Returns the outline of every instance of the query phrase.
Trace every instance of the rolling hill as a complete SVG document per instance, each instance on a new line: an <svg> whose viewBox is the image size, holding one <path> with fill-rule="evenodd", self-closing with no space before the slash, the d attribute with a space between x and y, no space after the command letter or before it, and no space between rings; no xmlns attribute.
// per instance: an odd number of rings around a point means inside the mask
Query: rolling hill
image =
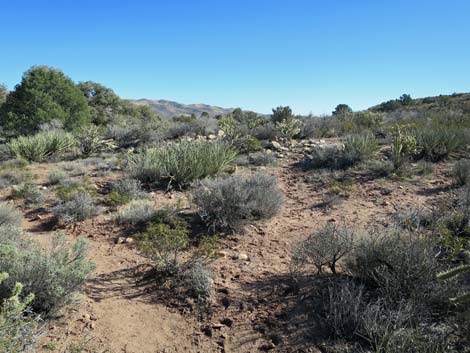
<svg viewBox="0 0 470 353"><path fill-rule="evenodd" d="M183 115L189 115L194 114L199 117L203 112L207 112L210 116L223 115L230 113L234 108L225 108L203 104L184 104L166 100L159 100L141 99L133 100L134 103L139 104L143 104L150 105L159 116L163 119L169 119L174 116Z"/></svg>

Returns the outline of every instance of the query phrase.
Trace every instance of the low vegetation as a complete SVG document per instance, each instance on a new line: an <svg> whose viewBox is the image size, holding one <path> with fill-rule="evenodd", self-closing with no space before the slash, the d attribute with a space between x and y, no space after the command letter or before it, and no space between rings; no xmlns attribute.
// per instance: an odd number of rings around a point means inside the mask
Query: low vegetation
<svg viewBox="0 0 470 353"><path fill-rule="evenodd" d="M209 228L213 230L219 229L226 230L233 230L238 229L245 224L253 221L269 219L279 212L284 202L284 196L278 187L276 178L261 173L257 173L246 177L240 176L221 177L202 181L197 184L192 192L192 199L198 210L200 216Z"/></svg>
<svg viewBox="0 0 470 353"><path fill-rule="evenodd" d="M215 175L227 170L227 169L235 160L237 153L228 145L223 143L201 142L180 142L157 148L147 148L129 158L129 173L135 178L145 183L166 183L168 186L173 185L181 187L186 186L192 181L206 177Z"/></svg>

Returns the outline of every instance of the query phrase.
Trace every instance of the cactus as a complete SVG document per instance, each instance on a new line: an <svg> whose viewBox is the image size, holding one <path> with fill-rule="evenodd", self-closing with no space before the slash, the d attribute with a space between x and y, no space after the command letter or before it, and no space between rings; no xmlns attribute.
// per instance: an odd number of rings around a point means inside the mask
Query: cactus
<svg viewBox="0 0 470 353"><path fill-rule="evenodd" d="M417 152L417 142L415 137L411 133L411 126L407 125L397 125L392 128L392 160L396 169L399 169L403 164L403 163Z"/></svg>
<svg viewBox="0 0 470 353"><path fill-rule="evenodd" d="M456 277L457 276L461 273L468 272L470 272L470 264L465 264L467 265L462 265L449 270L438 274L437 277L440 280L445 280ZM450 302L456 305L468 303L470 303L470 293L466 293L456 297L450 298Z"/></svg>

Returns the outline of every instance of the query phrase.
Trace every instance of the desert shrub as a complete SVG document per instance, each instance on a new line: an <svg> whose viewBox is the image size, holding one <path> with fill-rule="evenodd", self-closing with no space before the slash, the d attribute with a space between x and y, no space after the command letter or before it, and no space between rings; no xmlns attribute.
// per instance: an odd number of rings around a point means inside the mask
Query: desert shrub
<svg viewBox="0 0 470 353"><path fill-rule="evenodd" d="M432 212L425 209L421 207L407 207L405 208L397 208L391 217L392 221L399 227L405 230L412 231L416 232L429 225L434 221Z"/></svg>
<svg viewBox="0 0 470 353"><path fill-rule="evenodd" d="M188 226L184 221L176 217L165 217L165 220L158 219L158 215L154 213L153 217L157 218L154 222L150 223L145 232L141 233L138 238L138 247L143 254L151 259L156 269L160 272L169 275L177 275L180 271L180 254L188 246Z"/></svg>
<svg viewBox="0 0 470 353"><path fill-rule="evenodd" d="M258 126L250 131L251 135L255 137L259 140L273 140L280 135L273 123L270 122L265 124Z"/></svg>
<svg viewBox="0 0 470 353"><path fill-rule="evenodd" d="M208 176L212 176L224 171L235 160L237 153L229 146L223 143L203 142L187 142L183 141L178 143L172 144L159 148L148 148L143 150L139 153L130 157L128 168L131 175L143 182L153 183L158 182L166 182L169 184L175 184L181 187L186 185L194 180L203 178Z"/></svg>
<svg viewBox="0 0 470 353"><path fill-rule="evenodd" d="M443 301L442 294L443 288L436 282L436 277L439 267L434 251L433 243L414 234L401 233L394 231L393 233L380 236L363 238L355 245L353 253L348 262L348 267L353 275L361 279L368 285L376 289L380 296L391 302L396 303L405 300L415 301L422 304Z"/></svg>
<svg viewBox="0 0 470 353"><path fill-rule="evenodd" d="M69 176L73 177L80 176L87 174L89 172L89 168L82 162L84 161L74 161L70 162L66 162L60 164L63 170L67 171Z"/></svg>
<svg viewBox="0 0 470 353"><path fill-rule="evenodd" d="M323 270L323 267L328 266L332 273L336 273L336 268L339 261L352 250L353 242L353 233L345 227L332 224L328 224L312 234L305 240L299 243L294 250L293 255L293 262L294 268L302 269L309 265L313 265L320 274Z"/></svg>
<svg viewBox="0 0 470 353"><path fill-rule="evenodd" d="M383 121L383 114L369 111L364 111L362 112L358 112L354 113L353 117L353 121L359 130L367 129L374 130L378 128L379 128Z"/></svg>
<svg viewBox="0 0 470 353"><path fill-rule="evenodd" d="M14 238L7 232L0 232L0 248L2 255L0 259L0 271L9 273L9 279L4 281L0 287L0 298L8 298L14 290L16 282L23 283L24 293L34 293L34 300L30 303L35 312L47 314L55 312L72 299L72 295L83 285L88 275L93 270L94 265L86 259L87 243L83 240L79 240L72 245L67 244L64 237L60 235L56 235L49 247L43 250L41 246L24 235L16 234Z"/></svg>
<svg viewBox="0 0 470 353"><path fill-rule="evenodd" d="M81 155L87 157L92 154L100 152L114 149L114 145L111 140L106 140L102 135L100 131L97 126L93 125L82 129L77 136L77 141L78 145Z"/></svg>
<svg viewBox="0 0 470 353"><path fill-rule="evenodd" d="M418 325L413 308L409 303L400 302L396 309L390 309L387 304L380 300L374 303L371 303L366 307L362 316L362 331L361 336L366 338L374 352L379 353L399 353L403 352L422 353L442 353L447 352L447 338L445 332L441 332L426 325Z"/></svg>
<svg viewBox="0 0 470 353"><path fill-rule="evenodd" d="M0 352L17 353L32 351L35 349L36 341L40 334L39 320L34 316L29 313L28 306L34 298L34 294L29 294L23 299L19 298L23 294L23 285L20 283L15 283L12 295L4 300L0 305ZM0 273L0 285L10 277L7 273Z"/></svg>
<svg viewBox="0 0 470 353"><path fill-rule="evenodd" d="M66 179L61 184L57 186L56 191L56 196L62 201L69 201L73 199L77 195L83 193L87 193L92 196L96 196L96 190L91 187L86 185L72 180Z"/></svg>
<svg viewBox="0 0 470 353"><path fill-rule="evenodd" d="M59 184L66 179L67 175L63 170L57 169L53 169L55 170L51 170L48 174L47 184L50 185L55 185Z"/></svg>
<svg viewBox="0 0 470 353"><path fill-rule="evenodd" d="M184 281L187 288L193 293L190 293L200 301L204 301L208 300L211 296L213 292L213 284L212 273L202 261L196 261L187 267L183 275Z"/></svg>
<svg viewBox="0 0 470 353"><path fill-rule="evenodd" d="M470 180L470 160L466 159L462 159L455 163L453 170L453 175L458 185L463 185L467 184Z"/></svg>
<svg viewBox="0 0 470 353"><path fill-rule="evenodd" d="M150 197L142 189L142 185L140 181L135 179L123 179L113 183L111 192L108 196L108 201L113 205L121 205L133 200L147 199Z"/></svg>
<svg viewBox="0 0 470 353"><path fill-rule="evenodd" d="M7 144L1 143L0 146L0 161L5 161L9 160L12 156L10 149Z"/></svg>
<svg viewBox="0 0 470 353"><path fill-rule="evenodd" d="M223 178L207 179L196 184L192 192L192 198L194 203L198 208L199 214L208 227L212 229L219 229L232 230L238 228L248 222L270 218L277 214L282 206L284 199L282 192L278 189L276 178L259 173L245 177L241 176L232 176Z"/></svg>
<svg viewBox="0 0 470 353"><path fill-rule="evenodd" d="M118 210L114 215L114 219L118 224L125 225L138 226L143 225L151 220L155 217L156 211L154 202L147 200L134 200L118 209Z"/></svg>
<svg viewBox="0 0 470 353"><path fill-rule="evenodd" d="M299 137L303 139L307 139L314 138L316 135L318 122L318 118L310 116L306 116L308 117L304 117L300 118L301 124L300 130Z"/></svg>
<svg viewBox="0 0 470 353"><path fill-rule="evenodd" d="M53 214L56 216L60 223L65 224L72 223L77 221L81 221L95 216L99 212L93 201L93 199L87 192L81 192L74 195L70 200L60 203L52 209Z"/></svg>
<svg viewBox="0 0 470 353"><path fill-rule="evenodd" d="M0 169L0 187L6 187L23 183L28 181L32 179L33 175L28 171L9 164L5 164L5 169Z"/></svg>
<svg viewBox="0 0 470 353"><path fill-rule="evenodd" d="M17 226L21 225L22 219L22 215L16 208L9 204L5 203L0 203L0 227L3 226L8 225Z"/></svg>
<svg viewBox="0 0 470 353"><path fill-rule="evenodd" d="M32 136L22 136L10 141L8 145L13 155L20 158L30 161L39 162L43 161L47 158L62 153L66 151L75 145L75 140L72 134L59 130L54 130L50 131L42 132Z"/></svg>
<svg viewBox="0 0 470 353"><path fill-rule="evenodd" d="M272 165L276 163L276 158L274 154L273 153L261 152L257 152L259 153L255 153L248 156L248 160L249 164L256 166L263 166Z"/></svg>
<svg viewBox="0 0 470 353"><path fill-rule="evenodd" d="M462 131L460 128L444 126L444 125L423 127L414 130L413 134L416 140L417 148L416 158L424 158L434 162L439 161L447 157L451 153L463 147L465 144Z"/></svg>
<svg viewBox="0 0 470 353"><path fill-rule="evenodd" d="M388 160L370 160L366 162L364 166L367 170L370 175L375 178L385 178L391 176L394 172L395 170L393 162L392 162Z"/></svg>
<svg viewBox="0 0 470 353"><path fill-rule="evenodd" d="M249 135L234 141L233 140L233 145L236 149L242 153L251 153L259 151L263 149L263 148L260 141L255 137Z"/></svg>
<svg viewBox="0 0 470 353"><path fill-rule="evenodd" d="M360 333L362 326L362 318L363 312L367 304L364 287L355 283L351 280L340 280L342 281L332 283L322 295L321 300L321 321L333 335L343 338L351 338Z"/></svg>
<svg viewBox="0 0 470 353"><path fill-rule="evenodd" d="M104 135L105 138L114 140L118 147L123 148L135 147L140 145L160 143L166 137L167 131L166 127L161 122L145 122L135 121L127 122L120 125L116 124L108 126L107 130Z"/></svg>
<svg viewBox="0 0 470 353"><path fill-rule="evenodd" d="M38 204L44 200L44 196L37 185L29 183L26 183L21 186L13 189L11 195L11 199L22 199L25 206L30 206Z"/></svg>
<svg viewBox="0 0 470 353"><path fill-rule="evenodd" d="M433 164L430 162L423 160L421 161L419 161L416 165L415 173L418 175L425 176L427 176L433 173L434 169Z"/></svg>
<svg viewBox="0 0 470 353"><path fill-rule="evenodd" d="M364 134L352 135L348 135L345 140L344 145L344 154L343 158L344 160L343 164L348 165L353 165L359 162L364 161L371 157L378 147L377 141L374 135L370 133L362 133Z"/></svg>
<svg viewBox="0 0 470 353"><path fill-rule="evenodd" d="M333 145L331 146L314 148L311 152L306 155L302 165L306 169L344 169L348 166L344 165L343 150L340 146Z"/></svg>

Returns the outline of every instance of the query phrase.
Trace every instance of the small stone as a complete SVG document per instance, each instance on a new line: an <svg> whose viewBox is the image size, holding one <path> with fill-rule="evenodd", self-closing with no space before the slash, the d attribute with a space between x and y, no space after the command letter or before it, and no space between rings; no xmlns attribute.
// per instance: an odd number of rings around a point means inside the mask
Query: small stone
<svg viewBox="0 0 470 353"><path fill-rule="evenodd" d="M125 239L125 243L131 244L134 243L135 239L134 241L134 238L130 237L128 237Z"/></svg>
<svg viewBox="0 0 470 353"><path fill-rule="evenodd" d="M83 317L82 315L84 321L90 321L91 319L91 318L90 314L86 313L84 315L83 313Z"/></svg>
<svg viewBox="0 0 470 353"><path fill-rule="evenodd" d="M222 130L220 130L217 132L217 136L219 137L223 137L225 134L226 133Z"/></svg>
<svg viewBox="0 0 470 353"><path fill-rule="evenodd" d="M271 141L271 147L274 149L279 151L279 149L280 151L282 147L280 143L276 141Z"/></svg>
<svg viewBox="0 0 470 353"><path fill-rule="evenodd" d="M218 137L217 136L213 134L210 134L206 137L210 140L214 140Z"/></svg>
<svg viewBox="0 0 470 353"><path fill-rule="evenodd" d="M238 253L238 260L247 261L249 259L248 255L244 253L240 253L239 255Z"/></svg>
<svg viewBox="0 0 470 353"><path fill-rule="evenodd" d="M219 251L217 252L217 256L222 257L228 257L228 252L224 250Z"/></svg>
<svg viewBox="0 0 470 353"><path fill-rule="evenodd" d="M126 238L124 237L118 237L117 239L116 237L115 243L117 244L121 244L125 242L126 240Z"/></svg>

